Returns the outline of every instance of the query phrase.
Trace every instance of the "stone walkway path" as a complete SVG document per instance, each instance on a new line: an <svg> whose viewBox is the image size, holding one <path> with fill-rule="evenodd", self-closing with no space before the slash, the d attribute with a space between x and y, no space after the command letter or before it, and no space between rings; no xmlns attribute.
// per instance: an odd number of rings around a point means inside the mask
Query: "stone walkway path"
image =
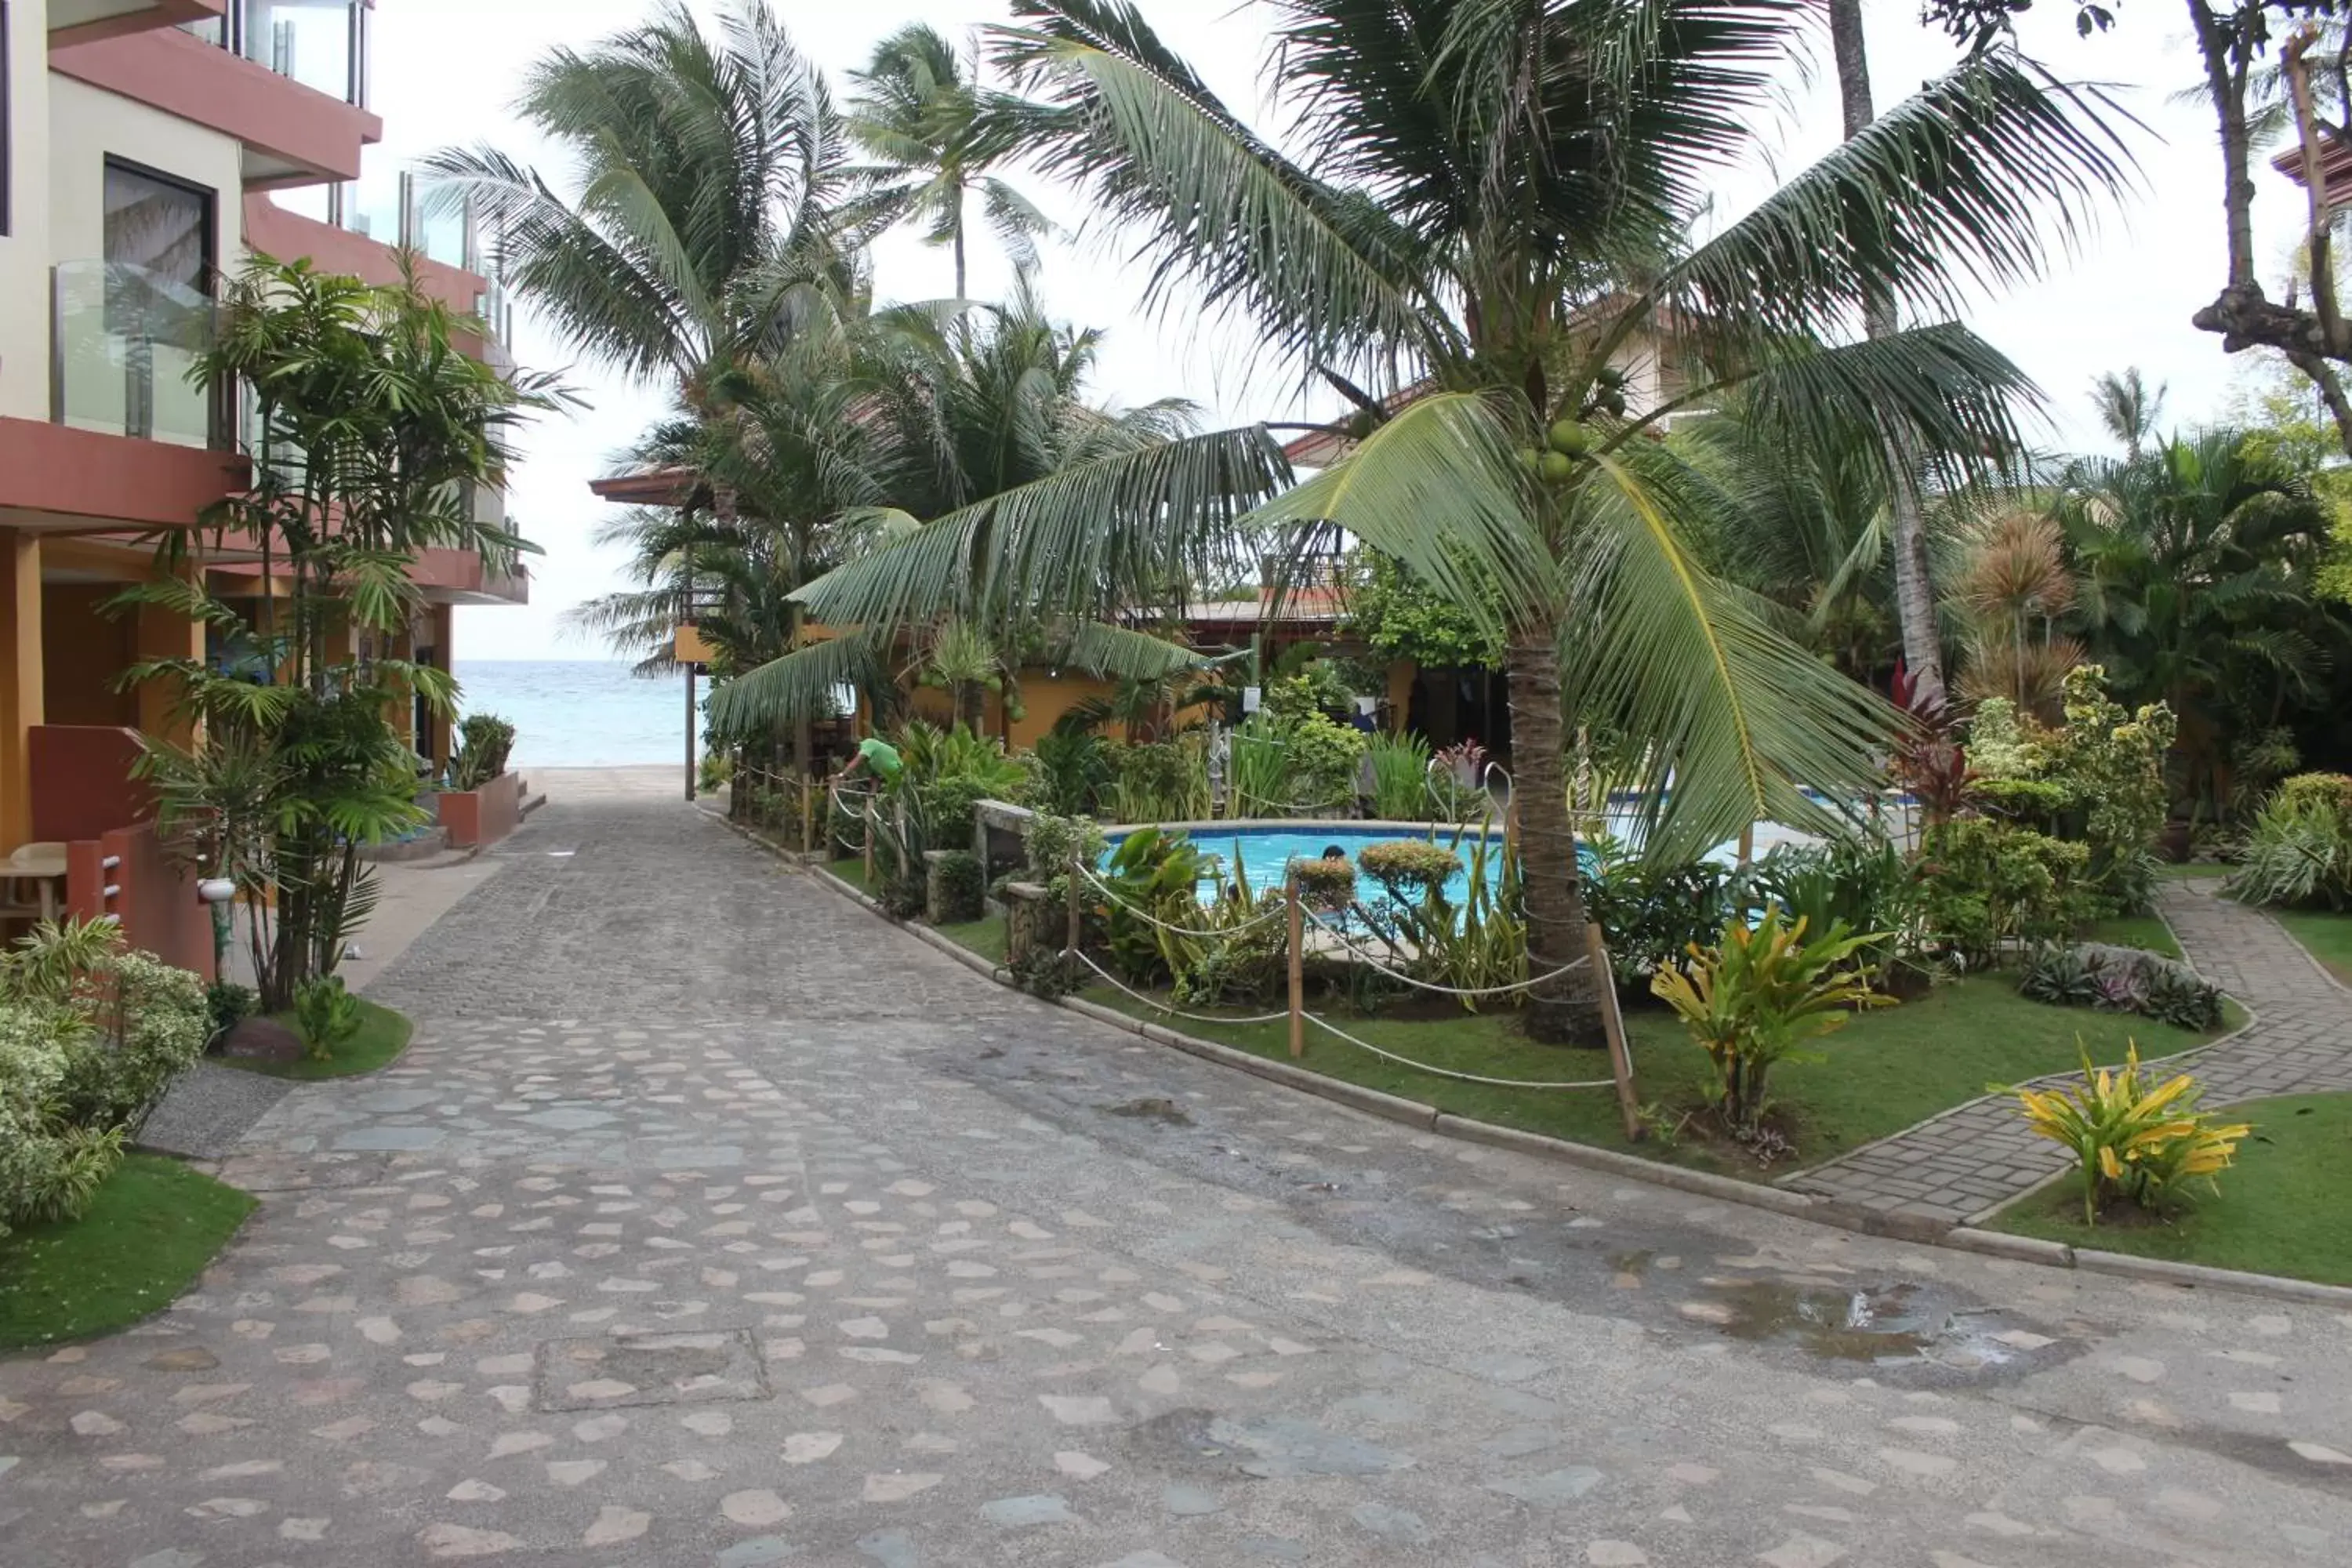
<svg viewBox="0 0 2352 1568"><path fill-rule="evenodd" d="M995 987L751 848L677 800L558 794L484 882L372 988L418 1019L411 1053L373 1079L295 1088L221 1168L263 1200L242 1237L172 1310L110 1341L0 1362L0 1561L39 1568L425 1568L443 1562L632 1568L1261 1568L1266 1564L1764 1568L2092 1568L2342 1563L2352 1551L2352 1315L2180 1292L1861 1237L1413 1132L1156 1047Z"/></svg>
<svg viewBox="0 0 2352 1568"><path fill-rule="evenodd" d="M2273 920L2214 896L2219 882L2207 878L2160 881L2158 907L2176 933L2185 956L2202 974L2256 1013L2255 1023L2235 1037L2168 1058L2171 1064L2195 1071L2209 1106L2292 1093L2352 1090L2352 999ZM2012 1098L1982 1099L1832 1162L1787 1177L1781 1184L1904 1219L1947 1226L1968 1221L2035 1186L2068 1164L2065 1152L2025 1131Z"/></svg>

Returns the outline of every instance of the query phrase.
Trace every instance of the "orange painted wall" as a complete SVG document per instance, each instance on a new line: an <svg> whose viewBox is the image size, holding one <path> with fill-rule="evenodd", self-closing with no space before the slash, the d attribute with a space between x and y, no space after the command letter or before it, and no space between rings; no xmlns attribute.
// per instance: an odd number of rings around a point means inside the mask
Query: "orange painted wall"
<svg viewBox="0 0 2352 1568"><path fill-rule="evenodd" d="M50 724L79 726L136 725L141 718L138 694L115 689L114 681L137 658L137 618L131 616L109 617L100 607L121 592L121 584L47 584L43 588L44 718Z"/></svg>

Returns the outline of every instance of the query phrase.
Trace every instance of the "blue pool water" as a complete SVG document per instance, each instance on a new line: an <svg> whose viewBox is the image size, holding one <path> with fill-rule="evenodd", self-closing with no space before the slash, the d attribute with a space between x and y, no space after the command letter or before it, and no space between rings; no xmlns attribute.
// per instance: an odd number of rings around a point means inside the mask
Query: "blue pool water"
<svg viewBox="0 0 2352 1568"><path fill-rule="evenodd" d="M1238 868L1255 893L1280 886L1291 860L1321 858L1327 847L1339 847L1352 862L1368 845L1429 837L1395 828L1323 827L1308 830L1252 826L1223 830L1192 829L1185 835L1202 853L1215 857L1230 880ZM1440 830L1434 842L1454 849L1465 867L1450 878L1445 890L1448 900L1458 904L1467 892L1467 867L1480 838L1475 831L1463 834L1457 843L1449 830ZM1490 888L1500 879L1502 834L1496 829L1488 831L1486 879ZM1204 902L1215 897L1218 883L1213 876L1199 883L1199 895ZM1579 846L1580 862L1589 870L1594 860L1590 847ZM1104 857L1106 863L1120 840L1114 837Z"/></svg>

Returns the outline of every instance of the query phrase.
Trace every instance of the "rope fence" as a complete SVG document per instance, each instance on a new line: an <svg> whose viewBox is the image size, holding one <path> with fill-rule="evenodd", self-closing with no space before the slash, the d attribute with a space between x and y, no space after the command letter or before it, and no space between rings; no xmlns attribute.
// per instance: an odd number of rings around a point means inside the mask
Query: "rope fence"
<svg viewBox="0 0 2352 1568"><path fill-rule="evenodd" d="M1518 1079L1473 1073L1431 1064L1371 1043L1304 1006L1307 916L1295 870L1286 878L1283 907L1229 930L1213 931L1176 926L1122 897L1079 858L1072 858L1067 931L1063 954L1118 993L1164 1016L1213 1025L1252 1026L1288 1021L1290 1057L1304 1058L1307 1025L1381 1060L1418 1073L1461 1083L1543 1092L1614 1089L1626 1137L1636 1142L1643 1136L1628 1046L1603 939L1597 926L1587 925L1588 952L1543 974L1496 986L1473 988L1451 986L1409 975L1352 941L1321 916L1311 917L1313 925L1353 960L1422 992L1466 1000L1523 994L1586 969L1595 975L1612 1070L1609 1078L1574 1080ZM1251 1016L1191 1012L1131 987L1083 951L1079 889L1088 883L1115 908L1159 931L1211 940L1248 934L1279 916L1286 921L1286 962L1288 994L1286 1009Z"/></svg>

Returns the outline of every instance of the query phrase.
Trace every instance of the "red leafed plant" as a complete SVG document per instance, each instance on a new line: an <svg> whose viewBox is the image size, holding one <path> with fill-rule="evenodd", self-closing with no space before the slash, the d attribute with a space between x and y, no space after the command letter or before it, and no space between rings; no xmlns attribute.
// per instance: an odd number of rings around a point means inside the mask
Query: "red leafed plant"
<svg viewBox="0 0 2352 1568"><path fill-rule="evenodd" d="M1892 681L1891 699L1909 720L1897 738L1891 768L1898 784L1913 796L1925 826L1935 826L1952 820L1969 800L1974 781L1961 741L1962 716L1940 691L1922 688L1899 663Z"/></svg>

